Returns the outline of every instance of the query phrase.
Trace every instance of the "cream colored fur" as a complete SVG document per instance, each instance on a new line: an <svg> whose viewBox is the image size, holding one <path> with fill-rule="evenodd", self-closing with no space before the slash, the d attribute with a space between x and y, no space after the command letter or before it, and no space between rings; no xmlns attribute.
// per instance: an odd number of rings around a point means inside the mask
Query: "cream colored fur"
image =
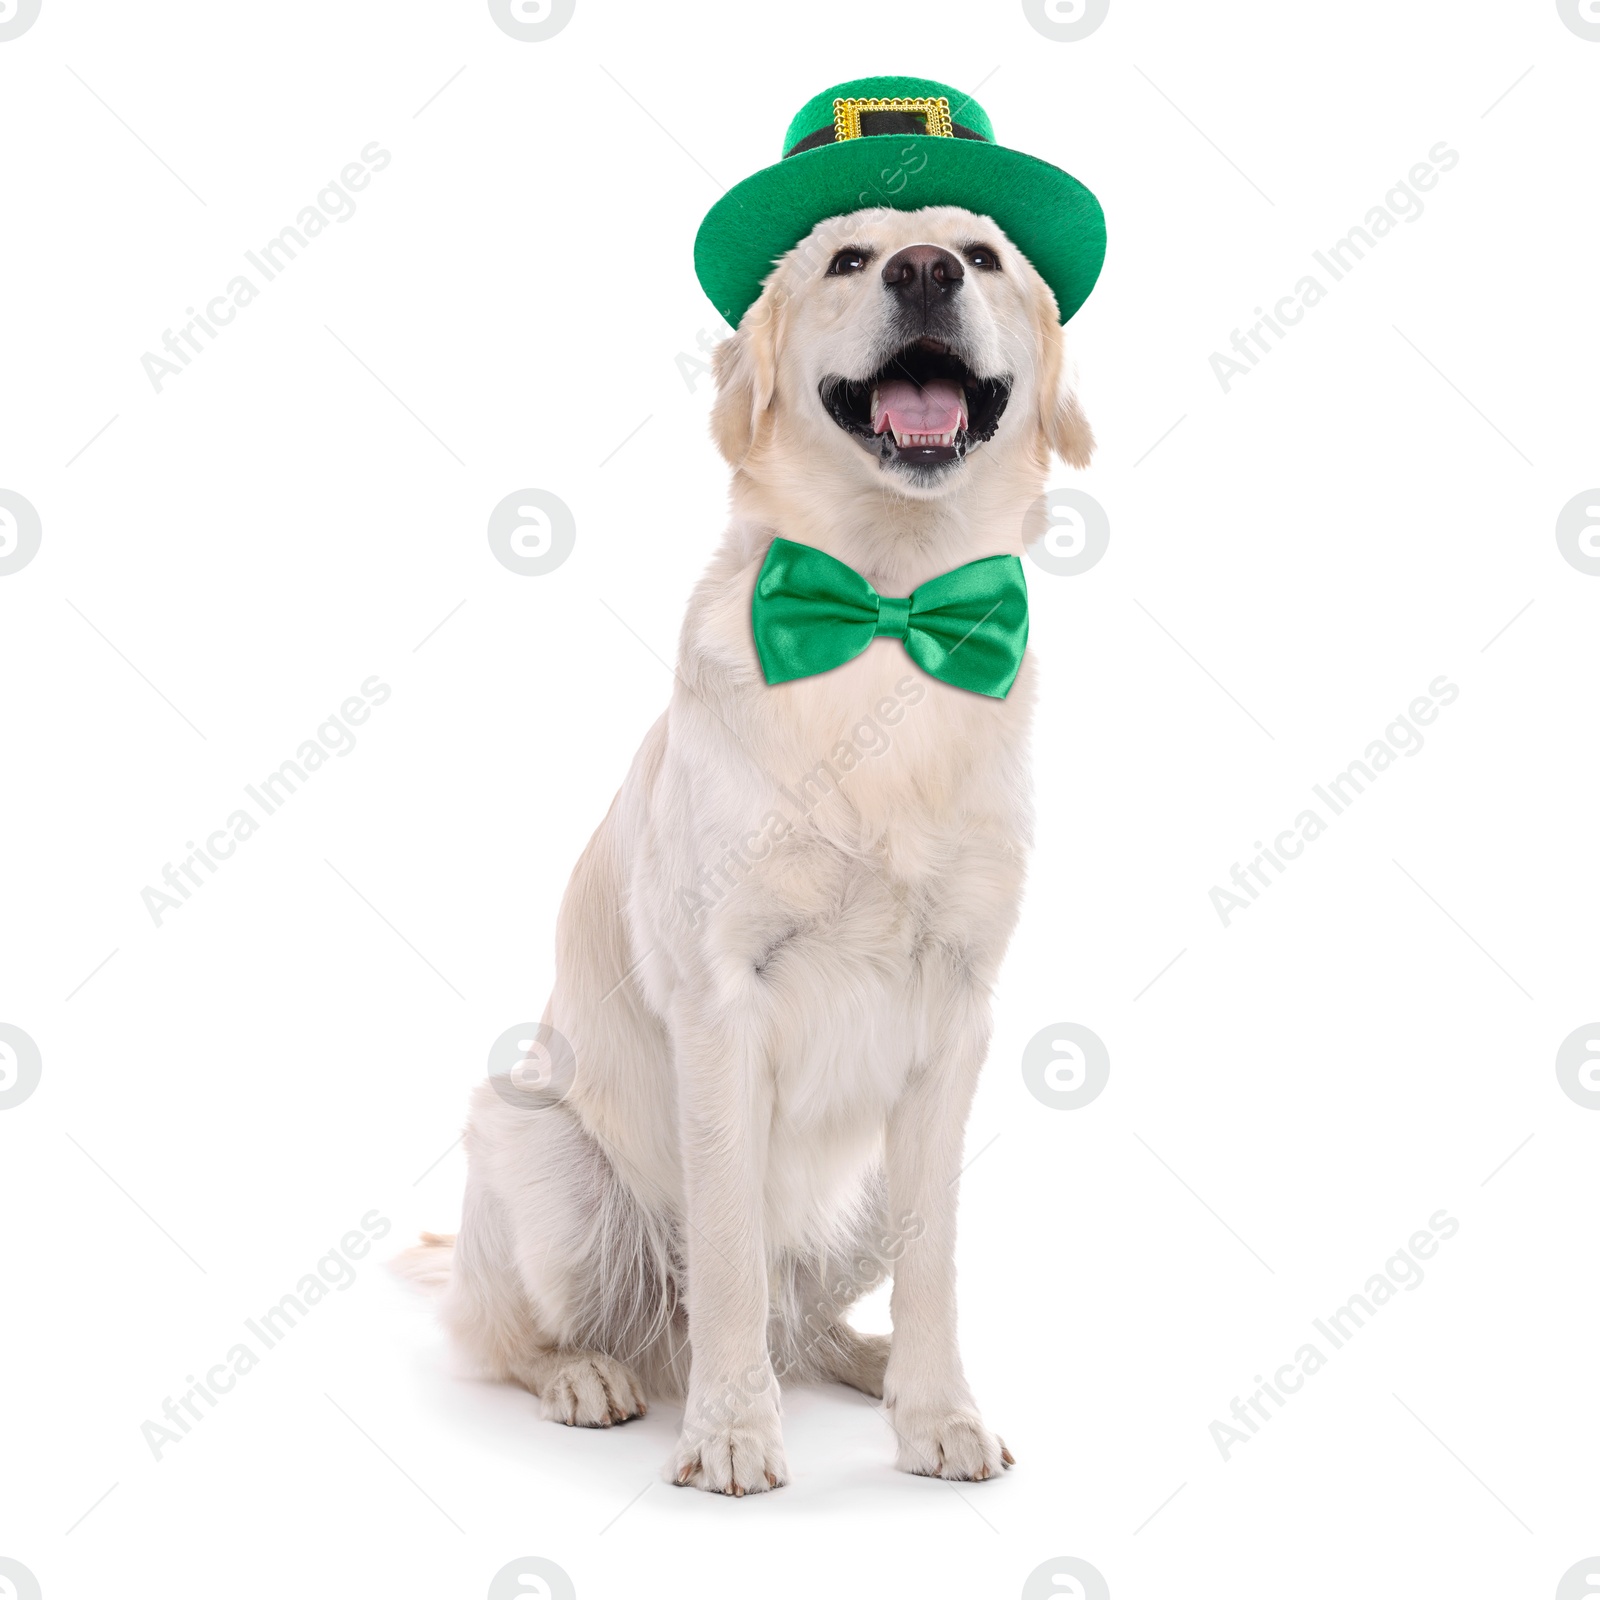
<svg viewBox="0 0 1600 1600"><path fill-rule="evenodd" d="M470 1166L460 1237L423 1246L409 1268L424 1279L449 1265L444 1314L461 1343L494 1375L527 1385L557 1421L604 1426L642 1412L648 1395L686 1399L673 1479L739 1495L785 1481L779 1381L835 1379L884 1398L903 1469L961 1479L995 1475L1010 1457L979 1415L957 1350L954 1238L965 1119L990 1035L990 992L1015 921L1033 823L1026 746L1035 685L1030 658L1004 701L963 692L923 676L888 638L836 671L769 688L754 656L749 615L754 579L774 534L828 551L892 596L977 557L1021 551L1026 517L1042 492L1052 452L1081 467L1093 438L1064 380L1061 329L1046 285L991 221L954 208L864 211L825 222L781 263L716 360L715 440L733 468L731 523L683 621L675 691L575 870L558 921L557 977L545 1018L575 1049L576 1079L558 1108L518 1109L487 1085L477 1091L465 1140ZM906 483L837 427L817 397L822 377L870 373L894 349L878 267L845 279L825 275L835 250L978 241L1000 250L1001 272L968 272L960 297L968 364L1015 380L998 432L930 490ZM844 1309L892 1270L893 1341L854 1332Z"/></svg>

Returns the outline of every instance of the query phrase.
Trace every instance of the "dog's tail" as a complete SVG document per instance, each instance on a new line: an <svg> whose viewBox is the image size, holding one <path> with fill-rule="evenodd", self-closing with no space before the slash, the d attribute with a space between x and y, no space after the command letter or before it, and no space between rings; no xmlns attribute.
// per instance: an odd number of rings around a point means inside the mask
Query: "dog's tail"
<svg viewBox="0 0 1600 1600"><path fill-rule="evenodd" d="M449 1282L456 1236L422 1232L421 1243L401 1252L388 1263L398 1275L410 1282L421 1292L432 1295L442 1292Z"/></svg>

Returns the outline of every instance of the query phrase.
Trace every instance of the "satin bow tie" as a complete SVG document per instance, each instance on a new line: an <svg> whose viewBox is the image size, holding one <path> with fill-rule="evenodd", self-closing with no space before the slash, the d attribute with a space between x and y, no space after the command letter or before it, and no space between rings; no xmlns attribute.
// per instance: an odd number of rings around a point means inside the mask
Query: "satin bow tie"
<svg viewBox="0 0 1600 1600"><path fill-rule="evenodd" d="M1014 555L993 556L968 563L921 585L909 598L883 597L850 567L818 549L776 537L772 543L755 586L752 608L753 637L767 683L775 684L828 671L859 656L877 636L900 639L913 661L926 673L952 686L1004 699L1020 669L1028 634L1027 592L1020 560Z"/></svg>

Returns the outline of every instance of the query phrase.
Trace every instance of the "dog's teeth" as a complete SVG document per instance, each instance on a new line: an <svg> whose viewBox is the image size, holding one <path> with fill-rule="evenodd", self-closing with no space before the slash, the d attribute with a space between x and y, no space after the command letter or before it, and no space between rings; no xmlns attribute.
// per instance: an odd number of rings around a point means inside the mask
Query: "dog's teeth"
<svg viewBox="0 0 1600 1600"><path fill-rule="evenodd" d="M954 445L959 431L958 429L940 433L922 432L894 432L894 439L897 446L902 448L914 446L931 446L949 447Z"/></svg>

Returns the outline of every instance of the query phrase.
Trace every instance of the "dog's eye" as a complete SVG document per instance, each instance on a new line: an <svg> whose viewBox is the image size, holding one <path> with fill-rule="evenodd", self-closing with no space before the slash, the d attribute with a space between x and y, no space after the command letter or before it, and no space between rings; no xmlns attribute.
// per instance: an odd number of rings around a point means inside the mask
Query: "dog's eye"
<svg viewBox="0 0 1600 1600"><path fill-rule="evenodd" d="M974 244L966 247L964 253L968 262L976 269L986 271L1000 271L1000 262L997 252L986 246Z"/></svg>
<svg viewBox="0 0 1600 1600"><path fill-rule="evenodd" d="M864 270L873 253L869 250L855 247L851 247L841 250L834 255L827 270L827 275L840 276L852 274Z"/></svg>

